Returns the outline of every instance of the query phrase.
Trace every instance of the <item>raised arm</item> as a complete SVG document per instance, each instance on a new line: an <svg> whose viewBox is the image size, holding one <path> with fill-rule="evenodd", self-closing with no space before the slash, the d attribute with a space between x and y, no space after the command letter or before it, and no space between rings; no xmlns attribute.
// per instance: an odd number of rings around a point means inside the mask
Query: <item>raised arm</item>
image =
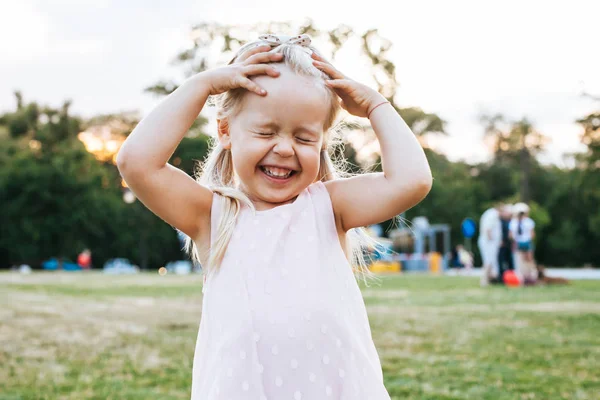
<svg viewBox="0 0 600 400"><path fill-rule="evenodd" d="M280 61L280 55L266 53L271 46L261 46L248 51L239 61L228 66L202 72L187 80L164 100L147 116L143 119L129 136L121 148L117 157L117 165L121 174L131 189L142 202L146 206L158 216L190 237L197 238L202 227L206 226L210 227L210 211L212 203L212 192L207 188L199 184L184 172L168 164L168 160L202 109L209 95L216 95L231 89L243 87L260 95L267 94L248 77L255 75L267 74L276 78L279 73L265 63Z"/></svg>
<svg viewBox="0 0 600 400"><path fill-rule="evenodd" d="M185 82L165 99L137 125L122 146L117 157L117 165L122 176L130 188L145 206L165 221L195 239L203 222L209 221L212 201L212 192L207 188L202 186L184 172L167 163L178 145L202 109L209 95L209 87L201 73Z"/></svg>
<svg viewBox="0 0 600 400"><path fill-rule="evenodd" d="M345 108L354 115L370 118L371 123L380 144L383 172L365 174L350 178L325 182L331 197L339 228L345 231L354 228L381 222L391 218L418 204L430 191L432 184L431 172L424 152L411 130L396 111L381 94L366 86L345 77L330 65L319 60L314 64L333 78L328 84L341 96Z"/></svg>

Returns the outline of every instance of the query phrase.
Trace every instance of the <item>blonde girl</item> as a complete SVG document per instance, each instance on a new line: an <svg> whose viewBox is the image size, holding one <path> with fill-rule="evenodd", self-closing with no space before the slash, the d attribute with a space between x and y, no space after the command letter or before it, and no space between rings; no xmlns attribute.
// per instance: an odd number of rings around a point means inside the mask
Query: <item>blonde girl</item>
<svg viewBox="0 0 600 400"><path fill-rule="evenodd" d="M352 246L346 240L354 229L390 219L421 201L429 191L433 180L424 152L406 124L385 98L376 91L343 75L319 55L308 36L265 35L241 48L229 65L208 70L191 77L141 121L121 148L117 164L130 189L154 213L191 238L192 250L206 268L201 320L193 366L192 399L314 400L319 399L390 399L383 383L381 364L371 336L366 310L351 265ZM353 115L369 119L381 145L383 172L365 174L346 179L339 178L330 157L330 131L336 120L340 105ZM210 96L218 96L218 142L206 160L199 183L167 162Z"/></svg>

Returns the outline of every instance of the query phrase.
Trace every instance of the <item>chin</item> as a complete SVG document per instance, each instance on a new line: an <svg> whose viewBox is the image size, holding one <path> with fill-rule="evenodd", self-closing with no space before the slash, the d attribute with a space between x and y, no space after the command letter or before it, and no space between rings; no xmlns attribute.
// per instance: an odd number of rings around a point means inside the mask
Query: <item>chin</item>
<svg viewBox="0 0 600 400"><path fill-rule="evenodd" d="M297 185L293 185L285 188L275 189L263 186L259 188L258 192L262 195L261 197L267 202L276 204L283 203L293 200L304 188Z"/></svg>

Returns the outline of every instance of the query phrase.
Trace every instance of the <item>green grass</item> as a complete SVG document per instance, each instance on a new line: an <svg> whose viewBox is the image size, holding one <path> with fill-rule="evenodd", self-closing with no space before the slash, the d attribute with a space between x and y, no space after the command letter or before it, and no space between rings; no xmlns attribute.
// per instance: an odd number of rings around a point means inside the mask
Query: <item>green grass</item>
<svg viewBox="0 0 600 400"><path fill-rule="evenodd" d="M582 281L559 287L507 288L501 287L479 288L476 278L406 276L382 277L381 286L362 287L375 341L381 358L386 385L393 399L600 399L600 281ZM99 274L35 274L26 276L3 272L0 276L0 399L189 399L192 361L201 307L201 276L106 276Z"/></svg>

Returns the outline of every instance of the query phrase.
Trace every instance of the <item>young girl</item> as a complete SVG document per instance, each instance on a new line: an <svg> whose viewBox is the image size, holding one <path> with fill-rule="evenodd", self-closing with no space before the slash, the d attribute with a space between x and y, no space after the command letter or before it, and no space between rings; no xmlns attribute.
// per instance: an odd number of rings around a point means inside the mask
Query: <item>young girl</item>
<svg viewBox="0 0 600 400"><path fill-rule="evenodd" d="M192 399L300 399L390 399L383 383L381 365L371 335L365 307L347 253L360 254L360 249L347 244L346 236L352 229L387 220L417 204L429 191L433 180L423 150L406 124L381 94L346 77L320 56L307 36L265 35L241 48L229 65L202 72L189 79L142 120L125 142L116 159L121 173L138 198L157 215L190 237L194 253L200 260L206 271L202 315L193 366ZM330 156L330 133L341 104L351 115L368 118L381 144L383 171L339 180ZM221 95L218 106L218 142L206 161L200 183L166 163L210 96Z"/></svg>
<svg viewBox="0 0 600 400"><path fill-rule="evenodd" d="M524 203L517 203L514 207L515 217L509 222L509 229L511 237L516 243L516 260L517 272L522 282L526 284L532 284L537 280L538 274L533 255L533 240L535 237L535 222L528 216L529 212L529 206Z"/></svg>
<svg viewBox="0 0 600 400"><path fill-rule="evenodd" d="M530 262L533 260L532 244L535 234L535 222L528 216L529 208L525 203L517 203L515 206L515 217L510 221L509 228L511 236L517 243L517 250L523 253L526 260Z"/></svg>

